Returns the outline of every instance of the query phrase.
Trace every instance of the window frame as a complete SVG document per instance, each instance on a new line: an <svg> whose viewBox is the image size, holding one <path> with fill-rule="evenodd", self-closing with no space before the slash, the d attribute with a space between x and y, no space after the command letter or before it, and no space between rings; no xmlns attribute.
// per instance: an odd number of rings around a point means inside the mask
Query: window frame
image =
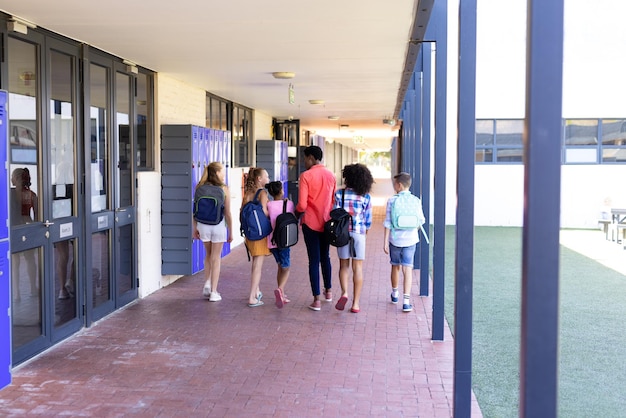
<svg viewBox="0 0 626 418"><path fill-rule="evenodd" d="M626 117L614 117L610 118L562 118L561 149L561 161L563 165L626 164ZM506 149L523 149L523 144L511 146L510 144L505 145L498 142L498 133L497 126L499 121L521 121L525 119L514 119L510 118L494 119L482 118L476 120L477 125L482 122L492 122L492 133L475 133L475 164L483 165L498 164L523 164L523 154L519 161L503 161L498 159L498 151ZM568 133L567 126L575 126L576 121L595 122L595 143L583 144L567 144ZM604 144L608 123L614 123L621 124L620 130L617 134L615 141L619 141L623 144ZM578 161L574 153L595 151L595 158L584 161L585 157L581 154ZM605 156L606 150L615 150L616 160L612 161ZM491 135L491 140L478 143L479 135ZM479 160L479 156L491 153L491 160ZM612 129L611 134L616 133ZM620 154L625 155L620 158Z"/></svg>

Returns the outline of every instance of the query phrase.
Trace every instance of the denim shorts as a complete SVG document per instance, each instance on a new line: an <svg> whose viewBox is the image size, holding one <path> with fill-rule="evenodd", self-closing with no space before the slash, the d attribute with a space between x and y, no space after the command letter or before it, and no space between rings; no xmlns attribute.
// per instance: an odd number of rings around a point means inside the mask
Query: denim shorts
<svg viewBox="0 0 626 418"><path fill-rule="evenodd" d="M390 261L391 265L399 265L413 267L414 265L414 257L416 248L416 244L406 247L399 247L392 245L394 244L389 243L389 247Z"/></svg>
<svg viewBox="0 0 626 418"><path fill-rule="evenodd" d="M274 257L279 266L283 268L290 268L290 248L270 248L270 251Z"/></svg>

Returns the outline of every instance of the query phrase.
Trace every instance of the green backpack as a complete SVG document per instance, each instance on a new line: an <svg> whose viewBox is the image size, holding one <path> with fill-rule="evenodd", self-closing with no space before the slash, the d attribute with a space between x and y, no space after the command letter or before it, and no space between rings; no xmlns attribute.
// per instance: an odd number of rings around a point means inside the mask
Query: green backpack
<svg viewBox="0 0 626 418"><path fill-rule="evenodd" d="M394 229L409 229L420 228L425 221L422 209L421 200L409 192L400 192L393 203L391 210L391 222Z"/></svg>

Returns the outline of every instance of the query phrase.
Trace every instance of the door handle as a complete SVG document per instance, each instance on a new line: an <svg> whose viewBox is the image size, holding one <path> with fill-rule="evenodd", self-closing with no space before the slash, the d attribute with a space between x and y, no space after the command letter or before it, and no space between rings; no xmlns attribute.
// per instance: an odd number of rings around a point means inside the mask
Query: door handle
<svg viewBox="0 0 626 418"><path fill-rule="evenodd" d="M128 211L127 210L126 208L119 208L115 209L115 212L119 213L124 212Z"/></svg>
<svg viewBox="0 0 626 418"><path fill-rule="evenodd" d="M46 220L43 224L44 226L49 227L52 225L54 225L54 222L49 222L49 220Z"/></svg>

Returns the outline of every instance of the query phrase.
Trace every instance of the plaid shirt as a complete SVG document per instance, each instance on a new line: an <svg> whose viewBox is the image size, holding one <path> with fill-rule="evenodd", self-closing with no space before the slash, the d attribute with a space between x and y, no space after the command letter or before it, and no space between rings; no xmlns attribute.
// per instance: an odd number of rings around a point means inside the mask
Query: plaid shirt
<svg viewBox="0 0 626 418"><path fill-rule="evenodd" d="M352 216L352 222L350 226L350 230L355 233L364 234L371 227L372 221L372 206L370 194L363 195L359 195L349 188L345 188L344 207ZM342 199L342 189L335 192L335 208L341 207Z"/></svg>

